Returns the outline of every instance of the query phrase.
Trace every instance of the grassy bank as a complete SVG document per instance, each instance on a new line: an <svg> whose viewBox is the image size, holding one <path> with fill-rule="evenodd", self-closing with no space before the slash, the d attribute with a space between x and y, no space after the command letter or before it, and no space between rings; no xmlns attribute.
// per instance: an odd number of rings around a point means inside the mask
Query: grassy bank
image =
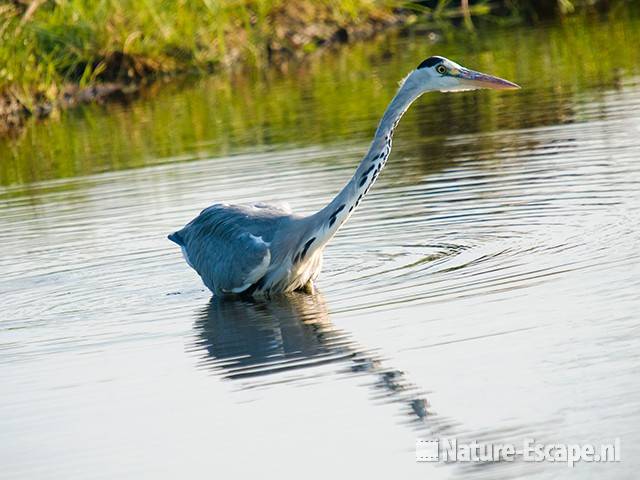
<svg viewBox="0 0 640 480"><path fill-rule="evenodd" d="M410 2L404 0L37 0L0 1L0 130L20 124L28 115L45 116L56 106L66 106L102 98L125 91L148 79L187 72L206 72L248 63L261 65L287 58L303 56L328 44L366 36L417 13L432 17L470 16L489 12L488 1L440 0ZM578 10L581 5L604 5L612 2L603 0L503 0L489 3L503 15L520 18L569 13Z"/></svg>
<svg viewBox="0 0 640 480"><path fill-rule="evenodd" d="M141 92L141 99L123 108L116 102L76 109L33 128L23 129L19 141L0 140L0 201L12 192L1 186L26 185L25 189L41 189L37 182L147 166L159 163L211 158L250 152L327 147L327 151L355 146L355 151L340 158L347 164L357 161L363 147L369 142L377 121L397 87L397 81L422 58L437 52L478 70L494 73L519 82L525 88L514 94L490 94L425 95L407 115L398 132L396 159L404 158L403 145L423 145L424 170L402 172L411 179L446 165L448 157L466 159L465 150L472 141L480 152L522 148L524 156L531 147L529 134L524 135L520 144L515 138L520 129L533 129L544 140L544 126L583 121L622 102L624 91L640 77L640 10L624 9L608 17L576 16L535 28L479 22L473 34L454 27L451 39L444 31L438 44L427 42L422 27L380 35L370 41L349 44L328 55L318 55L290 65L288 69L250 70L246 72L225 71L215 75L180 79L166 84L156 83ZM46 189L68 188L82 190L81 183L71 182L59 187L53 182ZM500 160L489 156L483 160L491 163ZM505 135L487 134L498 129Z"/></svg>
<svg viewBox="0 0 640 480"><path fill-rule="evenodd" d="M364 22L389 21L391 10L390 2L383 0L329 0L298 2L255 0L218 1L214 0L56 0L23 4L19 2L7 3L0 7L2 47L0 51L0 86L26 89L34 87L46 92L67 80L85 85L97 80L118 80L144 77L153 72L171 72L189 69L210 69L220 64L229 64L239 59L260 62L271 54L312 48L330 39L341 29L351 29Z"/></svg>
<svg viewBox="0 0 640 480"><path fill-rule="evenodd" d="M322 0L289 2L285 0L242 0L228 1L206 0L79 0L31 1L0 2L0 93L4 98L4 106L0 104L0 114L16 109L16 102L26 110L37 113L37 106L61 97L71 99L77 95L76 89L113 82L129 84L161 74L172 74L189 71L209 71L238 62L266 63L276 57L301 55L333 41L344 41L350 36L365 35L394 22L393 2L389 0ZM93 93L97 96L112 93L112 86L98 88Z"/></svg>

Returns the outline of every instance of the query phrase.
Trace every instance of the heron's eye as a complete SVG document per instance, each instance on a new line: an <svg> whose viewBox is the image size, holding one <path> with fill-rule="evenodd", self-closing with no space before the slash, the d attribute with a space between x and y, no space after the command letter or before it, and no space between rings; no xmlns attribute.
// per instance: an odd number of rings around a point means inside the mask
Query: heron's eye
<svg viewBox="0 0 640 480"><path fill-rule="evenodd" d="M441 64L436 67L436 71L440 74L445 74L447 71L446 67L443 65Z"/></svg>

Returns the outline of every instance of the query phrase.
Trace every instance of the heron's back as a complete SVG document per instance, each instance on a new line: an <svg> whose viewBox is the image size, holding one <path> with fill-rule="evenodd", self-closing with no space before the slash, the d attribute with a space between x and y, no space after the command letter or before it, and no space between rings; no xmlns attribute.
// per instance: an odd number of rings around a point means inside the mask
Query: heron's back
<svg viewBox="0 0 640 480"><path fill-rule="evenodd" d="M262 204L252 205L236 205L218 204L207 208L182 229L169 235L169 239L182 247L187 261L202 278L206 286L215 293L242 293L262 279L270 268L276 263L286 262L286 254L295 247L298 236L293 225L301 219L282 208Z"/></svg>

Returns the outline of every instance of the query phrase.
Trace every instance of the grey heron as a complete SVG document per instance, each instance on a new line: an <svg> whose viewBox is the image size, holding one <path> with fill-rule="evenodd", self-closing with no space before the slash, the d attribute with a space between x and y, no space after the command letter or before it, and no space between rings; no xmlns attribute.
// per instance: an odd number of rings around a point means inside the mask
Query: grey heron
<svg viewBox="0 0 640 480"><path fill-rule="evenodd" d="M180 246L186 261L201 277L205 285L215 294L266 295L300 290L313 291L315 281L321 269L323 249L361 202L385 166L391 150L394 131L400 119L412 103L425 92L432 91L452 92L484 88L495 89L518 89L518 85L503 79L467 69L444 57L433 56L426 59L407 75L382 116L369 149L350 180L328 205L312 215L296 215L287 209L262 203L243 205L215 204L205 209L182 229L171 234L168 238Z"/></svg>

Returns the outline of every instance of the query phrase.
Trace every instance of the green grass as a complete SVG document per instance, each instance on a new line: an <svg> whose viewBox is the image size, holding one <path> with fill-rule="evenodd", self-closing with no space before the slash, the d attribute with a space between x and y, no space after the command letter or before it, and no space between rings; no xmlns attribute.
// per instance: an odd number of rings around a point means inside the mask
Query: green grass
<svg viewBox="0 0 640 480"><path fill-rule="evenodd" d="M26 4L17 1L0 3L0 90L26 100L36 91L50 99L59 94L61 85L71 83L85 86L97 81L121 80L135 80L157 73L166 73L190 70L210 70L221 64L227 64L237 61L260 63L266 61L269 51L274 45L284 50L302 48L290 34L302 25L310 24L349 26L375 18L381 19L391 13L394 2L387 0L320 0L297 2L282 0L52 0L43 2L26 21ZM317 29L320 35L327 30Z"/></svg>
<svg viewBox="0 0 640 480"><path fill-rule="evenodd" d="M35 0L0 0L0 101L3 95L16 98L29 109L39 102L56 99L67 85L84 87L107 81L133 82L163 74L171 74L188 71L205 72L247 63L260 65L268 63L274 52L297 55L311 52L341 28L352 28L391 19L395 8L400 8L437 19L459 14L462 1L456 0L409 1L405 0L36 0L37 8L30 13L28 8ZM470 15L488 14L488 4L502 5L503 12L519 18L531 17L531 13L550 9L559 14L576 11L582 4L593 4L594 0L503 0L499 1L473 0L469 3ZM595 0L599 4L605 0Z"/></svg>
<svg viewBox="0 0 640 480"><path fill-rule="evenodd" d="M211 158L249 151L325 146L336 148L354 144L366 148L380 115L397 89L397 82L423 59L434 54L443 55L469 67L518 82L524 89L510 93L481 92L451 95L425 95L407 115L399 128L396 157L401 162L403 145L424 144L424 170L406 174L419 175L457 153L465 159L465 137L486 145L486 152L499 151L501 145L512 149L519 130L581 121L586 110L592 115L606 104L614 107L627 86L637 84L640 73L640 9L624 9L608 17L576 16L539 27L505 26L489 21L478 22L474 34L453 27L435 43L426 40L425 30L421 27L379 36L372 41L352 43L328 55L314 56L285 70L274 69L221 72L204 78L183 78L142 89L140 98L124 107L117 103L84 106L22 131L18 139L0 139L0 185L31 185L35 182L131 168L183 159ZM527 151L531 135L524 134L522 149ZM0 188L0 200L11 193ZM475 135L500 130L501 135ZM422 108L429 113L412 118Z"/></svg>

